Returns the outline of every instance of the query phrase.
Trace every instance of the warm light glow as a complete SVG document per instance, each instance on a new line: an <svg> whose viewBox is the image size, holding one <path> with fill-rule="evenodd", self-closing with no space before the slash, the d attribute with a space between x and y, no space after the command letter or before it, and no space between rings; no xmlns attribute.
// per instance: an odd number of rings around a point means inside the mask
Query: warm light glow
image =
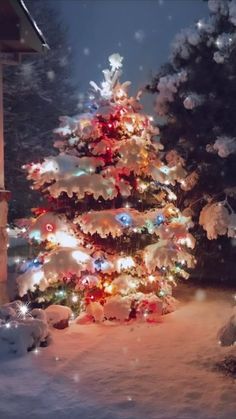
<svg viewBox="0 0 236 419"><path fill-rule="evenodd" d="M151 283L155 281L155 276L153 275L149 275L148 278Z"/></svg>
<svg viewBox="0 0 236 419"><path fill-rule="evenodd" d="M71 298L71 300L73 303L77 303L79 299L77 295L73 294Z"/></svg>
<svg viewBox="0 0 236 419"><path fill-rule="evenodd" d="M133 289L137 288L136 287L136 285L135 281L129 281L129 287Z"/></svg>
<svg viewBox="0 0 236 419"><path fill-rule="evenodd" d="M177 197L171 190L168 194L168 198L171 200L176 200L177 198Z"/></svg>
<svg viewBox="0 0 236 419"><path fill-rule="evenodd" d="M133 124L131 123L126 122L125 124L124 124L126 129L128 130L126 131L133 132L134 128Z"/></svg>
<svg viewBox="0 0 236 419"><path fill-rule="evenodd" d="M119 89L116 93L116 97L119 99L124 98L122 97L126 96L125 91L123 89Z"/></svg>
<svg viewBox="0 0 236 419"><path fill-rule="evenodd" d="M88 255L85 253L79 250L77 250L72 252L72 256L76 261L77 263L81 263L85 262L89 260L89 255Z"/></svg>
<svg viewBox="0 0 236 419"><path fill-rule="evenodd" d="M113 286L114 285L110 284L108 285L104 288L105 292L110 293L108 294L112 294L113 290Z"/></svg>
<svg viewBox="0 0 236 419"><path fill-rule="evenodd" d="M61 246L64 247L68 247L73 248L77 246L78 244L78 239L72 235L68 233L62 231L58 231L54 236L52 242L57 243Z"/></svg>
<svg viewBox="0 0 236 419"><path fill-rule="evenodd" d="M144 191L148 188L148 184L143 182L139 182L138 187L140 191Z"/></svg>
<svg viewBox="0 0 236 419"><path fill-rule="evenodd" d="M186 238L182 238L178 240L178 243L184 245L185 245L190 248L193 246L193 242L191 238L189 237L184 237Z"/></svg>

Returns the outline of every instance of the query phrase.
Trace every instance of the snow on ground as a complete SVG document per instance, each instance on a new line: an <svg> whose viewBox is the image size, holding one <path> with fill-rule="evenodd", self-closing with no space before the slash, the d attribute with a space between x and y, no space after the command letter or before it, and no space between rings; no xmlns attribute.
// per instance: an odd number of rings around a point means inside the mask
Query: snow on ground
<svg viewBox="0 0 236 419"><path fill-rule="evenodd" d="M53 343L47 348L40 348L38 353L32 352L24 357L1 360L0 367L0 417L6 419L20 418L49 419L74 418L85 419L196 419L228 419L236 417L235 382L214 369L215 362L223 359L226 354L235 353L235 348L223 348L218 345L216 335L219 328L230 316L232 309L232 293L218 290L207 290L206 300L202 301L204 294L198 293L198 299L189 299L174 313L165 316L159 325L138 324L118 325L73 325L68 329L53 331ZM195 291L190 287L190 291L193 295Z"/></svg>

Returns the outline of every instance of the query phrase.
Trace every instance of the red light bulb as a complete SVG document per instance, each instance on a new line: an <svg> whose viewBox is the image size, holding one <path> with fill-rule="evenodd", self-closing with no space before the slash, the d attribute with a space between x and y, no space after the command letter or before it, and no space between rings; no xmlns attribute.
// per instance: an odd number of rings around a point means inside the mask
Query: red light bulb
<svg viewBox="0 0 236 419"><path fill-rule="evenodd" d="M52 232L54 230L54 226L52 224L48 223L47 225L46 223L46 229L48 232Z"/></svg>

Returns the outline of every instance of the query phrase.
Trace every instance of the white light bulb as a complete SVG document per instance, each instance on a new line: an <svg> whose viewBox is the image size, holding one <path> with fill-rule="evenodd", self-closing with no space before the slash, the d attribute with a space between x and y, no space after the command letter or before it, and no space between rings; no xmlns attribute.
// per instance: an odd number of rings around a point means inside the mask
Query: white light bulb
<svg viewBox="0 0 236 419"><path fill-rule="evenodd" d="M18 310L19 316L21 316L25 317L25 315L29 312L29 308L28 305L24 304L20 304Z"/></svg>
<svg viewBox="0 0 236 419"><path fill-rule="evenodd" d="M78 301L78 296L74 294L73 296L72 294L71 300L73 303L77 303Z"/></svg>

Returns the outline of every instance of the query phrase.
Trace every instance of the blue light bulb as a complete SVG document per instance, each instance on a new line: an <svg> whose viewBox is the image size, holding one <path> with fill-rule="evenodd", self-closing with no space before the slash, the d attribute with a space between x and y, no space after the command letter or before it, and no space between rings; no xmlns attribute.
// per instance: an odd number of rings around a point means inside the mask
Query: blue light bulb
<svg viewBox="0 0 236 419"><path fill-rule="evenodd" d="M159 227L165 220L165 217L161 214L160 214L158 215L157 215L156 219L156 223Z"/></svg>
<svg viewBox="0 0 236 419"><path fill-rule="evenodd" d="M131 226L132 222L132 219L130 215L126 213L123 213L116 215L116 217L115 217L118 222L120 222L120 223L123 227L127 227Z"/></svg>

